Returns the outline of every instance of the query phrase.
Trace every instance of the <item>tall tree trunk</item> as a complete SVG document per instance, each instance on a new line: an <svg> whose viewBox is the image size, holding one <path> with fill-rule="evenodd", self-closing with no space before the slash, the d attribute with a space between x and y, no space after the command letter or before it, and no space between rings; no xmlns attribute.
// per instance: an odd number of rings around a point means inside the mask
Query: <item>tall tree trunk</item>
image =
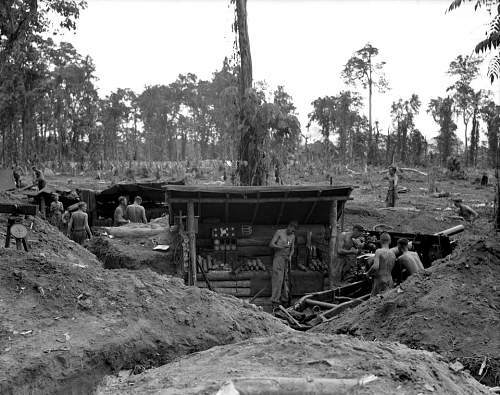
<svg viewBox="0 0 500 395"><path fill-rule="evenodd" d="M252 65L247 20L247 0L235 0L239 47L240 62L239 77L240 113L239 119L242 129L239 151L239 158L240 162L238 168L241 184L246 185L265 185L265 170L263 153L264 138L261 136L265 133L259 133L255 129L245 111L248 94L248 90L252 87Z"/></svg>
<svg viewBox="0 0 500 395"><path fill-rule="evenodd" d="M371 55L369 55L369 74L368 78L369 98L369 128L368 139L367 158L367 162L371 163L372 159L372 104L372 91L373 85L372 74Z"/></svg>
<svg viewBox="0 0 500 395"><path fill-rule="evenodd" d="M465 121L465 115L464 117L464 124L465 128L464 132L465 142L464 140L465 145L465 149L464 154L465 154L464 163L466 167L468 163L468 137L467 132L468 126L468 122Z"/></svg>

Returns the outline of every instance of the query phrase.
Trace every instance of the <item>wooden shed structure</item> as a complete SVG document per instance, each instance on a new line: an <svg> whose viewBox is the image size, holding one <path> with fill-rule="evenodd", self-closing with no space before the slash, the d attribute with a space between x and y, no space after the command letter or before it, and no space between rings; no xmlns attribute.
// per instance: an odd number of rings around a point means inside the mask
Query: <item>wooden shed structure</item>
<svg viewBox="0 0 500 395"><path fill-rule="evenodd" d="M189 238L189 263L185 268L185 277L188 284L204 287L208 285L202 273L206 273L207 280L215 290L245 298L253 298L256 294L267 301L271 292L271 273L273 253L269 243L275 231L286 226L292 219L300 223L296 235L296 248L291 270L292 295L296 297L311 292L322 290L333 260L337 225L343 226L344 207L353 189L351 186L261 186L257 187L213 186L187 186L167 185L166 192L170 217L186 231ZM311 251L319 251L311 266ZM308 265L317 269L305 271L297 269Z"/></svg>

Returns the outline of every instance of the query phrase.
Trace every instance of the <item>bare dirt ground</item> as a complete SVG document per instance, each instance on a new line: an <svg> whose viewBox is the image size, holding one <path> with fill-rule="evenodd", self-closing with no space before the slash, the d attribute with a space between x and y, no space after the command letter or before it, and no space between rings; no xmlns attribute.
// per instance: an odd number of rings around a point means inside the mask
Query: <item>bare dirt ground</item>
<svg viewBox="0 0 500 395"><path fill-rule="evenodd" d="M172 275L176 274L176 268L173 261L173 251L163 252L153 251L153 245L150 238L145 237L141 238L136 237L132 238L127 238L111 239L105 236L93 237L88 243L87 248L98 257L106 269L117 269L124 268L132 270L150 269L161 274L168 274Z"/></svg>
<svg viewBox="0 0 500 395"><path fill-rule="evenodd" d="M161 367L136 376L128 376L124 374L118 378L108 378L107 382L100 386L97 393L101 395L128 394L215 394L226 380L239 377L264 377L331 378L338 379L351 378L358 379L367 375L375 375L377 379L363 387L357 386L348 390L342 390L334 393L341 394L480 394L487 394L486 389L465 373L456 373L438 355L424 351L416 351L396 343L368 342L346 336L330 336L318 334L311 335L295 332L244 341L233 345L217 347L182 358Z"/></svg>
<svg viewBox="0 0 500 395"><path fill-rule="evenodd" d="M388 343L373 343L346 337L294 333L269 316L235 299L184 286L178 280L146 270L108 270L88 251L69 241L55 229L39 219L28 218L24 224L33 227L29 234L32 251L28 253L1 249L0 282L0 393L61 393L87 394L104 375L128 369L137 374L144 369L170 363L145 375L121 379L101 388L102 393L140 393L149 388L155 393L169 386L171 393L209 393L228 378L238 376L275 376L357 378L365 374L375 374L380 378L354 393L482 393L483 389L463 372L455 373L444 363L458 359L478 378L491 385L498 382L499 329L498 262L500 248L494 240L483 241L491 232L493 188L479 189L469 180L438 180L438 188L451 194L450 198L434 198L427 195L427 178L414 174L400 178L400 185L408 188L408 192L400 195L397 205L410 210L384 211L386 183L378 173L367 176L336 176L334 184L356 185L346 209L345 228L358 222L368 228L381 223L392 226L396 232L434 233L464 222L453 218L452 197L460 197L480 213L480 219L458 236L460 243L474 243L471 254L462 259L463 250L422 276L412 278L402 286L402 293L396 290L360 306L323 329L327 333L349 333L369 339L400 341L410 346L443 353L442 357ZM277 333L285 334L217 348L170 362L175 358L215 346L231 343L255 336L273 335ZM21 201L14 197L0 193L0 201ZM0 233L6 226L6 215L0 215ZM479 377L479 368L485 360L485 367ZM306 363L325 359L329 362Z"/></svg>
<svg viewBox="0 0 500 395"><path fill-rule="evenodd" d="M326 333L344 333L370 340L382 340L397 341L412 347L438 352L450 361L458 360L481 382L492 386L500 384L500 240L488 239L465 243L449 257L436 263L424 273L412 276L398 288L376 297L345 313L334 320L314 328L313 332Z"/></svg>
<svg viewBox="0 0 500 395"><path fill-rule="evenodd" d="M169 362L172 358L209 348L216 345L232 343L250 337L288 331L280 322L251 305L234 298L221 296L197 288L184 286L179 279L159 275L149 270L105 270L91 253L65 238L54 228L37 218L26 220L28 226L33 221L33 228L30 232L32 250L28 253L11 248L1 250L0 281L0 394L34 393L39 394L88 394L102 376L124 369L133 369L137 371ZM0 216L0 227L5 227L5 216Z"/></svg>

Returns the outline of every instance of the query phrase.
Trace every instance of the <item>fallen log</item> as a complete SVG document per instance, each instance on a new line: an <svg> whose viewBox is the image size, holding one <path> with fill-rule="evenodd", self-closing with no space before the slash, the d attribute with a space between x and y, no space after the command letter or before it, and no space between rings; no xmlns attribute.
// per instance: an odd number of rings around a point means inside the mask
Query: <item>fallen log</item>
<svg viewBox="0 0 500 395"><path fill-rule="evenodd" d="M235 378L223 384L216 395L236 395L240 394L251 395L297 395L308 394L325 395L346 393L350 393L357 388L361 388L378 379L377 376L371 375L356 379L345 379L313 378L309 377L303 378L273 377L245 377Z"/></svg>
<svg viewBox="0 0 500 395"><path fill-rule="evenodd" d="M350 169L346 166L345 168L348 173L355 175L363 175L363 173L359 172L357 172L353 170Z"/></svg>
<svg viewBox="0 0 500 395"><path fill-rule="evenodd" d="M377 209L379 210L398 211L407 211L413 212L417 212L421 211L414 207L384 207L382 208Z"/></svg>
<svg viewBox="0 0 500 395"><path fill-rule="evenodd" d="M398 168L402 171L408 171L416 173L424 176L428 176L428 173L423 172L416 169L408 168Z"/></svg>

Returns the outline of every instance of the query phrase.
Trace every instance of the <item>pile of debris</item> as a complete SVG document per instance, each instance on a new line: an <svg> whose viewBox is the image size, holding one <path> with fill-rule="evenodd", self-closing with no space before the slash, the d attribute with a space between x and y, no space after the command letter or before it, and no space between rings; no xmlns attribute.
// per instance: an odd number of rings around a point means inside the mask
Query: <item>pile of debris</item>
<svg viewBox="0 0 500 395"><path fill-rule="evenodd" d="M312 331L324 333L344 333L370 340L375 339L401 342L412 348L419 348L438 352L450 361L458 363L455 368L468 370L481 382L492 386L500 384L500 241L495 239L484 239L479 241L462 244L451 256L437 262L423 273L411 277L399 287L386 293L371 299L357 307L346 312L330 322L315 327Z"/></svg>
<svg viewBox="0 0 500 395"><path fill-rule="evenodd" d="M124 369L132 369L136 372L166 363L179 356L256 336L260 336L289 330L274 318L260 311L254 306L231 297L226 297L193 287L185 287L180 279L159 275L149 270L105 270L95 256L80 246L66 238L54 228L38 218L28 218L33 223L29 234L31 249L28 253L11 248L2 251L0 270L0 314L2 318L0 325L0 393L89 393L104 375Z"/></svg>
<svg viewBox="0 0 500 395"><path fill-rule="evenodd" d="M465 373L455 371L437 354L409 349L405 346L395 343L368 342L346 336L311 334L295 332L243 341L237 344L222 346L181 358L174 362L136 376L129 376L129 372L124 372L119 377L107 378L96 392L101 395L128 394L214 394L223 387L219 394L253 393L294 394L312 393L317 394L425 394L429 393L446 394L488 394L487 388L478 383Z"/></svg>

